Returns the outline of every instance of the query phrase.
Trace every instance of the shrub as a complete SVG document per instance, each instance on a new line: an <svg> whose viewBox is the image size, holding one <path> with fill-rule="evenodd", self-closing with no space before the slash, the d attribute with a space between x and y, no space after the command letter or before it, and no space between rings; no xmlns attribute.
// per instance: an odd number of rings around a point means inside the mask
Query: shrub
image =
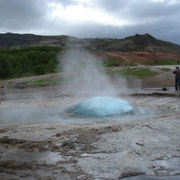
<svg viewBox="0 0 180 180"><path fill-rule="evenodd" d="M41 75L39 74L54 73L57 68L58 62L56 58L59 53L60 53L61 49L57 47L47 46L32 46L34 47L16 48L0 48L0 79L19 77L35 74Z"/></svg>

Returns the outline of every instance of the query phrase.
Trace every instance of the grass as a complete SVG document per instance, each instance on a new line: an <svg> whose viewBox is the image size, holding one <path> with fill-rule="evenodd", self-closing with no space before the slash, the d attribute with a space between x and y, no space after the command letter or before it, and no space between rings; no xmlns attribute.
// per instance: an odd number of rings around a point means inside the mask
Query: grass
<svg viewBox="0 0 180 180"><path fill-rule="evenodd" d="M165 71L165 72L172 71L170 70L172 69L163 67L158 69Z"/></svg>
<svg viewBox="0 0 180 180"><path fill-rule="evenodd" d="M142 78L149 77L153 76L157 74L156 72L152 71L149 69L145 68L141 69L127 68L125 69L123 69L121 70L108 72L108 75L119 75L130 76L134 76L138 78Z"/></svg>
<svg viewBox="0 0 180 180"><path fill-rule="evenodd" d="M44 80L40 80L32 81L27 82L27 86L30 87L40 87L38 86L42 87L43 86L54 85L59 83L63 80L59 79L48 79Z"/></svg>
<svg viewBox="0 0 180 180"><path fill-rule="evenodd" d="M165 60L163 60L157 61L157 64L153 61L149 62L145 62L141 64L148 65L152 65L150 66L154 65L178 65L178 61L177 60L173 60L167 59Z"/></svg>
<svg viewBox="0 0 180 180"><path fill-rule="evenodd" d="M158 60L156 64L155 61L141 62L142 65L152 66L155 65L179 65L180 62L178 60L172 59L166 59L162 60ZM115 61L111 60L113 61L108 61L104 62L104 66L107 67L117 67L124 66L122 67L130 66L134 66L138 65L134 63L130 63L123 61Z"/></svg>
<svg viewBox="0 0 180 180"><path fill-rule="evenodd" d="M108 61L104 63L104 66L107 67L114 67L127 66L137 66L137 64L124 62L125 61L118 61L120 62L114 61Z"/></svg>

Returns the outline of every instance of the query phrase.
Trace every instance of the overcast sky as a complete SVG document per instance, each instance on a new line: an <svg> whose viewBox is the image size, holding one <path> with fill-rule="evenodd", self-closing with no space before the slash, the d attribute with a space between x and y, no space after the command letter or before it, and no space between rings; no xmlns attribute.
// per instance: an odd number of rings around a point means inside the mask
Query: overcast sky
<svg viewBox="0 0 180 180"><path fill-rule="evenodd" d="M180 0L0 0L0 33L12 32L15 33L30 33L42 35L70 35L78 37L98 37L121 38L132 35L148 33L159 39L160 39L180 44Z"/></svg>

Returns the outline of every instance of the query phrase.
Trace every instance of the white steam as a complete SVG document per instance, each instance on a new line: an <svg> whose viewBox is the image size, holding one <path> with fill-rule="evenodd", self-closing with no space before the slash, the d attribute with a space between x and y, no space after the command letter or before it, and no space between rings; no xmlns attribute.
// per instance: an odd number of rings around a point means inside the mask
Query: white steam
<svg viewBox="0 0 180 180"><path fill-rule="evenodd" d="M119 92L112 83L110 79L106 74L104 71L103 62L101 58L91 54L85 50L83 49L70 49L72 50L67 50L63 55L61 60L62 72L64 79L64 84L62 88L64 93L71 94L77 96L85 96L89 97L96 96L115 96L119 94ZM125 87L124 82L123 82L119 80L118 84L121 83L122 87Z"/></svg>

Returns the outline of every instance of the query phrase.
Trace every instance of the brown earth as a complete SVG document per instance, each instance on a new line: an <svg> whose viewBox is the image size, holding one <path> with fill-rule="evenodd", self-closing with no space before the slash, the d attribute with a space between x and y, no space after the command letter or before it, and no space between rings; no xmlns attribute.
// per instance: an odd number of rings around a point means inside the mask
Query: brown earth
<svg viewBox="0 0 180 180"><path fill-rule="evenodd" d="M148 63L157 61L157 63L161 61L168 60L180 60L180 54L166 53L160 53L142 52L100 52L102 53L97 53L97 55L106 57L109 61L124 62L130 64L135 64L139 65L143 63Z"/></svg>

